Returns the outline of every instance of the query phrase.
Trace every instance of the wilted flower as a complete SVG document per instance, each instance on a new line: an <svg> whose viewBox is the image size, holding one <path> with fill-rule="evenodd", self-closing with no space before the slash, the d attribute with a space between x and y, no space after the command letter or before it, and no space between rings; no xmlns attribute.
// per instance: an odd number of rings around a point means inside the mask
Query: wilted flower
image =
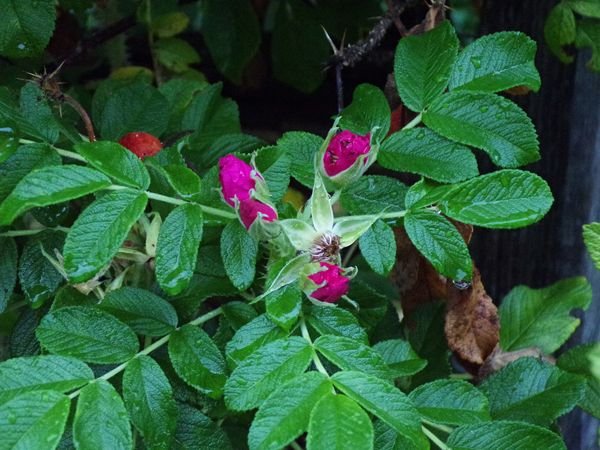
<svg viewBox="0 0 600 450"><path fill-rule="evenodd" d="M319 262L321 270L308 276L309 279L319 287L310 294L311 298L328 303L336 303L340 298L348 293L350 278L344 276L342 269L339 266L325 262Z"/></svg>
<svg viewBox="0 0 600 450"><path fill-rule="evenodd" d="M366 155L371 151L370 140L370 134L363 136L355 134L346 130L335 135L331 140L323 156L323 167L326 174L330 177L334 177L347 170L353 166L362 155ZM360 164L364 165L366 162L366 157L362 157Z"/></svg>

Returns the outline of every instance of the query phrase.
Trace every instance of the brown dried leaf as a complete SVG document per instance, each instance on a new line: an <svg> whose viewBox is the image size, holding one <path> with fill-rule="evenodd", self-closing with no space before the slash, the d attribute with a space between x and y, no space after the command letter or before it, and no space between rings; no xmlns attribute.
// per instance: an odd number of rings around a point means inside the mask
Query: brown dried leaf
<svg viewBox="0 0 600 450"><path fill-rule="evenodd" d="M447 284L447 312L445 326L445 332L449 347L462 359L481 366L499 342L499 320L496 307L486 292L481 280L479 271L474 269L472 285L468 288L463 290L457 288L450 280Z"/></svg>

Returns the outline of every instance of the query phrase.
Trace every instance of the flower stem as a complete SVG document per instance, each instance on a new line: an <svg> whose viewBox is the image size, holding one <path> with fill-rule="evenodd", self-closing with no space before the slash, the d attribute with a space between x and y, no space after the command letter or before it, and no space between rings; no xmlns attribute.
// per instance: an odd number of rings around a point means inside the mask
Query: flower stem
<svg viewBox="0 0 600 450"><path fill-rule="evenodd" d="M312 348L313 354L312 358L314 363L317 370L328 377L330 376L321 361L314 348ZM304 339L313 347L313 343L307 328L305 321L302 316L300 320L300 325L301 333Z"/></svg>
<svg viewBox="0 0 600 450"><path fill-rule="evenodd" d="M149 354L169 341L171 333L162 337L136 354L133 358L119 365L103 375L89 382L91 383L100 380L108 380L123 371L131 361L140 356ZM223 311L221 307L218 308L195 319L188 323L188 325L199 325L206 322L222 313ZM70 399L76 398L81 393L82 387L68 395Z"/></svg>
<svg viewBox="0 0 600 450"><path fill-rule="evenodd" d="M452 432L453 428L443 425L432 422L422 418L422 422L426 425L439 430L448 434Z"/></svg>
<svg viewBox="0 0 600 450"><path fill-rule="evenodd" d="M422 120L422 114L418 114L417 116L402 128L402 130L412 129L413 128L420 124Z"/></svg>
<svg viewBox="0 0 600 450"><path fill-rule="evenodd" d="M424 426L422 426L422 429L425 435L441 450L452 450L432 432Z"/></svg>

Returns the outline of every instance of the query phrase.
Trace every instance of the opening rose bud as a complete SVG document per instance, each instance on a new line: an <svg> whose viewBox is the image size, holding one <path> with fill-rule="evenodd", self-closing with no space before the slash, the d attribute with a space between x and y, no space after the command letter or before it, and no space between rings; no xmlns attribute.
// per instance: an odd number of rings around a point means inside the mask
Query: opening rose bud
<svg viewBox="0 0 600 450"><path fill-rule="evenodd" d="M331 303L335 303L344 295L348 293L350 279L344 276L341 268L336 265L325 262L320 262L321 270L308 276L308 278L320 287L310 294L311 297L320 301Z"/></svg>
<svg viewBox="0 0 600 450"><path fill-rule="evenodd" d="M222 189L223 198L231 207L235 206L235 198L241 202L250 199L251 192L256 186L256 182L252 175L254 170L251 165L233 155L227 155L219 160L219 178Z"/></svg>
<svg viewBox="0 0 600 450"><path fill-rule="evenodd" d="M132 152L141 159L156 155L163 147L161 141L151 134L144 132L131 132L124 135L119 141L120 144Z"/></svg>
<svg viewBox="0 0 600 450"><path fill-rule="evenodd" d="M332 138L325 152L323 161L324 169L327 175L331 177L335 176L348 169L355 163L360 156L368 154L370 150L370 134L364 136L358 135L346 130L339 133Z"/></svg>
<svg viewBox="0 0 600 450"><path fill-rule="evenodd" d="M253 199L250 199L239 202L239 216L246 229L249 229L259 216L264 222L272 222L278 219L277 211L269 205Z"/></svg>

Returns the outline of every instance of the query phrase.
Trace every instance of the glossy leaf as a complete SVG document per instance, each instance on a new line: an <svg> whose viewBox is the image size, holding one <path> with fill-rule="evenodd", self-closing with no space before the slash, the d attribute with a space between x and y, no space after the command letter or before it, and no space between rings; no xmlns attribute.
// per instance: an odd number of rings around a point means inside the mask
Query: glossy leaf
<svg viewBox="0 0 600 450"><path fill-rule="evenodd" d="M459 55L453 67L449 82L449 89L463 89L475 91L498 92L518 86L524 86L538 92L541 84L540 77L535 65L536 43L525 34L517 32L505 31L484 36L476 40L466 47Z"/></svg>
<svg viewBox="0 0 600 450"><path fill-rule="evenodd" d="M443 95L434 102L423 115L423 120L426 125L442 136L460 143L482 149L486 152L497 166L508 168L514 168L535 162L540 159L539 150L539 144L536 131L529 117L514 103L509 100L494 94L488 93L457 90Z"/></svg>
<svg viewBox="0 0 600 450"><path fill-rule="evenodd" d="M310 372L298 376L281 386L272 393L262 405L256 415L251 425L248 437L249 450L276 450L284 447L309 428L309 419L311 412L319 400L332 390L331 383L323 374L316 372Z"/></svg>
<svg viewBox="0 0 600 450"><path fill-rule="evenodd" d="M427 365L427 361L420 358L412 348L409 342L398 339L393 339L379 342L373 346L373 350L377 351L382 357L384 361L395 378L409 376L413 375L421 370Z"/></svg>
<svg viewBox="0 0 600 450"><path fill-rule="evenodd" d="M390 117L391 113L389 104L383 92L375 86L365 83L357 86L354 91L352 102L341 113L341 119L339 123L340 128L349 130L357 134L366 135L372 132L374 128L378 128L374 132L377 140L382 140L387 135L390 125Z"/></svg>
<svg viewBox="0 0 600 450"><path fill-rule="evenodd" d="M302 301L302 293L298 285L294 284L289 284L269 294L265 298L267 316L275 323L285 330L289 331L293 325L297 322L301 309Z"/></svg>
<svg viewBox="0 0 600 450"><path fill-rule="evenodd" d="M148 188L150 181L149 174L140 159L132 152L115 142L107 141L98 141L94 142L83 142L76 144L75 149L78 153L84 157L88 163L101 172L115 180L117 183L144 190Z"/></svg>
<svg viewBox="0 0 600 450"><path fill-rule="evenodd" d="M582 377L564 372L556 367L542 360L529 357L519 359L505 367L488 378L480 385L480 389L489 399L490 410L492 418L496 420L518 420L543 426L547 426L557 418L569 412L583 396L585 388L585 381Z"/></svg>
<svg viewBox="0 0 600 450"><path fill-rule="evenodd" d="M341 336L349 338L359 343L368 344L368 340L366 332L359 324L355 316L348 311L341 308L335 308L313 305L307 318L309 324L322 335L326 335Z"/></svg>
<svg viewBox="0 0 600 450"><path fill-rule="evenodd" d="M295 336L288 338L277 340L261 347L241 362L232 373L225 386L225 401L228 408L237 411L249 410L261 405L273 391L273 386L278 386L296 377L308 367L312 356L312 349L304 339Z"/></svg>
<svg viewBox="0 0 600 450"><path fill-rule="evenodd" d="M478 172L477 162L471 150L464 146L445 138L426 128L414 128L394 133L385 140L378 155L378 161L383 167L400 172L407 172L417 174L439 182L448 183L456 183L477 176Z"/></svg>
<svg viewBox="0 0 600 450"><path fill-rule="evenodd" d="M176 426L177 410L172 389L167 378L158 364L151 358L145 355L134 359L127 365L123 377L123 392L124 402L132 422L140 432L147 447L154 449L162 449L167 450L171 449Z"/></svg>
<svg viewBox="0 0 600 450"><path fill-rule="evenodd" d="M518 286L512 289L502 301L499 308L500 322L500 344L503 350L512 351L532 347L536 347L548 354L552 353L565 343L580 323L580 319L569 314L574 309L587 309L591 302L592 296L591 286L584 277L575 277L560 281L543 289L532 289L525 286Z"/></svg>
<svg viewBox="0 0 600 450"><path fill-rule="evenodd" d="M331 377L335 387L354 400L367 410L385 422L405 438L416 448L426 448L427 439L421 430L420 416L416 409L406 395L390 383L367 374L353 371L340 371Z"/></svg>
<svg viewBox="0 0 600 450"><path fill-rule="evenodd" d="M361 253L373 271L381 275L387 275L391 270L396 262L396 243L394 233L390 226L381 220L377 220L368 231L363 234L359 239L359 246Z"/></svg>
<svg viewBox="0 0 600 450"><path fill-rule="evenodd" d="M123 450L132 449L132 435L127 411L120 396L111 384L104 380L99 380L82 389L77 402L77 407L73 421L73 442L76 449L95 450L102 450L106 449Z"/></svg>
<svg viewBox="0 0 600 450"><path fill-rule="evenodd" d="M33 0L25 0L16 2L10 2L3 5L3 18L0 28L0 54L9 58L22 58L40 55L48 43L54 31L54 23L56 16L56 10L52 2L37 2Z"/></svg>
<svg viewBox="0 0 600 450"><path fill-rule="evenodd" d="M0 404L26 392L50 390L61 392L67 392L75 389L94 379L94 374L88 366L77 359L53 355L44 355L42 356L20 357L9 359L0 363Z"/></svg>
<svg viewBox="0 0 600 450"><path fill-rule="evenodd" d="M55 449L59 442L69 415L70 403L69 398L58 392L51 390L39 390L22 393L0 406L0 428L2 432L0 436L0 448L7 449Z"/></svg>
<svg viewBox="0 0 600 450"><path fill-rule="evenodd" d="M136 333L148 336L162 336L169 333L175 329L178 322L177 313L171 304L165 300L150 292L139 288L129 287L124 287L109 292L102 301L99 306L104 310L113 315L133 329Z"/></svg>
<svg viewBox="0 0 600 450"><path fill-rule="evenodd" d="M362 177L357 181L344 189L340 197L340 202L343 207L348 213L356 215L367 214L378 214L382 212L400 211L404 210L404 200L408 187L394 178L377 175L367 175Z"/></svg>
<svg viewBox="0 0 600 450"><path fill-rule="evenodd" d="M410 211L404 219L404 227L411 241L419 251L434 267L439 273L453 280L470 280L472 276L472 262L467 245L456 227L443 217L433 212L424 210Z"/></svg>
<svg viewBox="0 0 600 450"><path fill-rule="evenodd" d="M311 414L308 430L307 450L345 450L351 448L368 450L373 448L373 426L370 418L360 406L353 400L342 395L335 395L330 393L322 398L314 408Z"/></svg>
<svg viewBox="0 0 600 450"><path fill-rule="evenodd" d="M404 104L413 111L421 112L437 97L442 94L447 85L453 63L456 57L459 45L458 39L450 22L444 21L432 30L420 35L411 36L401 39L396 49L394 65L394 75L400 96Z"/></svg>
<svg viewBox="0 0 600 450"><path fill-rule="evenodd" d="M96 170L74 165L65 165L61 166L49 166L32 171L19 182L11 193L0 206L0 225L7 225L24 212L34 207L46 206L59 203L81 197L107 187L111 184L110 179Z"/></svg>
<svg viewBox="0 0 600 450"><path fill-rule="evenodd" d="M42 345L51 352L56 354L75 357L87 362L102 364L119 363L127 360L134 356L140 347L137 338L131 329L111 315L95 308L80 306L60 308L45 315L36 331L36 335Z"/></svg>
<svg viewBox="0 0 600 450"><path fill-rule="evenodd" d="M212 340L201 328L190 325L185 325L171 334L169 342L169 357L177 374L187 383L200 391L214 398L219 397L222 393L226 378L226 368L225 361L221 353Z"/></svg>
<svg viewBox="0 0 600 450"><path fill-rule="evenodd" d="M446 215L458 221L488 228L517 228L526 226L541 220L550 208L554 200L548 184L541 178L533 173L516 170L500 170L459 184L445 194L438 204L441 211Z"/></svg>
<svg viewBox="0 0 600 450"><path fill-rule="evenodd" d="M109 264L118 251L133 225L144 211L148 199L145 194L127 190L121 190L108 193L96 200L83 211L74 223L67 236L64 248L64 266L71 282L76 283L87 281Z"/></svg>
<svg viewBox="0 0 600 450"><path fill-rule="evenodd" d="M238 221L231 221L225 228L221 236L221 254L226 272L234 286L240 290L246 290L252 283L255 276L255 269L258 252L258 243Z"/></svg>
<svg viewBox="0 0 600 450"><path fill-rule="evenodd" d="M158 283L165 292L170 295L176 295L182 292L189 284L193 274L197 259L198 251L203 231L203 213L199 205L189 203L179 206L168 215L161 227L157 243L155 271Z"/></svg>

